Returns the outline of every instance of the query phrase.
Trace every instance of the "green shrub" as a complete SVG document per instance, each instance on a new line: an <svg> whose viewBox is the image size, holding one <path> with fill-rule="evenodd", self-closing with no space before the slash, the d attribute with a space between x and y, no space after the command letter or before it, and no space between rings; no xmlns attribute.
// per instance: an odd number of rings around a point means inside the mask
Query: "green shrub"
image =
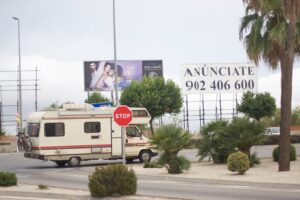
<svg viewBox="0 0 300 200"><path fill-rule="evenodd" d="M136 193L137 185L137 179L135 173L131 168L130 170L124 165L119 164L117 165L112 165L104 167L95 168L95 171L89 177L89 182L88 184L91 196L96 197L120 196L125 195L132 195Z"/></svg>
<svg viewBox="0 0 300 200"><path fill-rule="evenodd" d="M251 168L259 165L260 163L260 159L258 158L256 153L252 153L254 154L251 154L249 159L250 163L250 166Z"/></svg>
<svg viewBox="0 0 300 200"><path fill-rule="evenodd" d="M290 136L291 142L292 143L300 143L300 135L292 135Z"/></svg>
<svg viewBox="0 0 300 200"><path fill-rule="evenodd" d="M4 172L0 172L0 186L10 186L17 185L17 178L15 173Z"/></svg>
<svg viewBox="0 0 300 200"><path fill-rule="evenodd" d="M230 154L227 160L227 164L228 170L233 171L233 172L237 171L239 175L243 175L250 167L250 162L247 154L243 153L239 151L240 152L232 153Z"/></svg>
<svg viewBox="0 0 300 200"><path fill-rule="evenodd" d="M267 135L266 138L266 140L261 143L264 145L275 145L277 144L278 146L279 142L279 135Z"/></svg>
<svg viewBox="0 0 300 200"><path fill-rule="evenodd" d="M44 190L48 189L48 185L43 184L39 184L38 187L39 189Z"/></svg>
<svg viewBox="0 0 300 200"><path fill-rule="evenodd" d="M173 174L179 174L183 172L183 170L188 170L190 167L190 161L188 160L183 156L178 156L178 157L171 159L166 166L168 171L168 173Z"/></svg>
<svg viewBox="0 0 300 200"><path fill-rule="evenodd" d="M295 161L296 159L296 149L294 145L291 145L290 148L290 161ZM277 147L275 148L274 149L272 154L274 162L278 162L279 156L279 147Z"/></svg>
<svg viewBox="0 0 300 200"><path fill-rule="evenodd" d="M279 143L279 139L280 135L269 135L266 137L267 139L261 143L264 145L278 145ZM299 143L300 143L300 135L290 135L290 141L292 144Z"/></svg>

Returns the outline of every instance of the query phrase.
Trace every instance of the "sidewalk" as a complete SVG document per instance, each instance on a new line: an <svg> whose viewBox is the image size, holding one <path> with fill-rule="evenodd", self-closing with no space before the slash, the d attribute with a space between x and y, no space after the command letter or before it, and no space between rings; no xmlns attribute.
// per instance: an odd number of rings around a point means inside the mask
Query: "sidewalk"
<svg viewBox="0 0 300 200"><path fill-rule="evenodd" d="M261 165L251 168L243 175L237 175L237 173L228 171L226 164L214 164L211 162L206 161L197 163L192 163L190 170L183 173L182 174L172 175L167 174L167 170L164 168L159 169L157 168L144 168L140 165L132 166L136 174L140 176L154 177L158 177L161 179L178 181L189 182L199 182L211 184L223 184L238 185L257 186L261 186L283 188L293 188L300 189L300 157L297 157L297 160L290 162L290 171L286 172L278 172L278 164L271 159L261 159Z"/></svg>

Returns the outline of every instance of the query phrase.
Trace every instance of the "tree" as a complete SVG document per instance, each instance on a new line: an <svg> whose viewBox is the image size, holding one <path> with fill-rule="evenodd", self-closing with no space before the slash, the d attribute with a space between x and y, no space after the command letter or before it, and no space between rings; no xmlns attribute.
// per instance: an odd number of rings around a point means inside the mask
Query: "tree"
<svg viewBox="0 0 300 200"><path fill-rule="evenodd" d="M109 99L105 97L102 95L100 94L102 93L94 92L92 94L88 96L88 98L84 101L87 103L91 103L89 104L94 103L105 102L109 102Z"/></svg>
<svg viewBox="0 0 300 200"><path fill-rule="evenodd" d="M0 129L0 136L5 136L6 134L5 130L4 129Z"/></svg>
<svg viewBox="0 0 300 200"><path fill-rule="evenodd" d="M63 104L61 104L57 101L55 102L54 102L47 107L42 110L47 111L55 111L61 109L63 106Z"/></svg>
<svg viewBox="0 0 300 200"><path fill-rule="evenodd" d="M259 122L261 118L265 117L269 117L273 116L276 110L276 108L275 99L270 95L271 94L266 92L264 93L259 93L255 94L252 92L248 91L243 94L242 101L240 105L238 105L237 109L239 112L243 112L245 114L249 117L256 119Z"/></svg>
<svg viewBox="0 0 300 200"><path fill-rule="evenodd" d="M278 126L280 126L280 116L281 110L280 108L276 108L276 110L273 116L269 117L265 117L261 119L263 120L260 120L267 126L273 127Z"/></svg>
<svg viewBox="0 0 300 200"><path fill-rule="evenodd" d="M171 114L179 113L183 103L183 99L181 94L180 89L173 81L169 80L165 81L165 79L161 77L155 77L153 78L145 77L141 82L133 81L130 86L129 86L124 89L120 100L121 104L126 105L132 107L145 107L151 115L150 125L152 134L153 134L153 120L156 118L168 113Z"/></svg>
<svg viewBox="0 0 300 200"><path fill-rule="evenodd" d="M292 125L300 125L300 106L298 106L294 108L292 112Z"/></svg>
<svg viewBox="0 0 300 200"><path fill-rule="evenodd" d="M246 5L246 13L241 22L240 33L240 39L244 39L244 41L249 58L257 64L262 59L273 68L277 68L278 64L280 64L281 72L281 107L280 138L280 144L279 171L289 171L290 169L289 155L290 147L290 135L291 113L292 80L294 56L299 56L300 45L300 25L298 19L300 15L300 4L299 0L272 0L268 1L258 0L243 0Z"/></svg>
<svg viewBox="0 0 300 200"><path fill-rule="evenodd" d="M267 126L280 126L280 117L281 109L279 108L277 108L275 114L271 117L267 117L262 120ZM292 120L291 125L300 125L300 106L296 106L292 111Z"/></svg>
<svg viewBox="0 0 300 200"><path fill-rule="evenodd" d="M163 125L157 130L155 134L150 137L150 142L155 145L156 145L157 149L164 152L162 157L160 159L164 161L168 166L167 167L169 173L182 173L183 168L184 169L188 169L190 165L189 166L189 161L187 160L183 157L178 157L177 155L180 150L181 150L190 143L191 136L188 132L181 128L176 126L175 124L170 124L166 125Z"/></svg>
<svg viewBox="0 0 300 200"><path fill-rule="evenodd" d="M68 101L64 103L61 103L61 104L57 101L54 102L47 107L41 110L46 111L55 111L63 108L63 104L70 104L73 102Z"/></svg>

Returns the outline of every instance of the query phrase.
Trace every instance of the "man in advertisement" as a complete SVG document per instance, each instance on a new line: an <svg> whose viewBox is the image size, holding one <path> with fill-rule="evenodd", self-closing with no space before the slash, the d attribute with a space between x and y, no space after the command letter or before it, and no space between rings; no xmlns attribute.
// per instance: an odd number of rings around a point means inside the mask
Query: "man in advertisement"
<svg viewBox="0 0 300 200"><path fill-rule="evenodd" d="M97 90L114 90L114 79L115 71L113 66L114 64L110 62L102 61L97 61L93 62L86 62L84 63L85 71L85 89L86 91Z"/></svg>

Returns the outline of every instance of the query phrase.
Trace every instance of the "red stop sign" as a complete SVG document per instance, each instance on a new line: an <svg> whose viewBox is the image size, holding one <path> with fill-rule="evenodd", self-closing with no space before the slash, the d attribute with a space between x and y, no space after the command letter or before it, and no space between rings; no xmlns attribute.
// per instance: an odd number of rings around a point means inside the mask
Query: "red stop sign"
<svg viewBox="0 0 300 200"><path fill-rule="evenodd" d="M114 112L114 121L120 126L128 126L128 125L132 120L132 112L129 108L129 107L125 105L121 105L117 107Z"/></svg>

